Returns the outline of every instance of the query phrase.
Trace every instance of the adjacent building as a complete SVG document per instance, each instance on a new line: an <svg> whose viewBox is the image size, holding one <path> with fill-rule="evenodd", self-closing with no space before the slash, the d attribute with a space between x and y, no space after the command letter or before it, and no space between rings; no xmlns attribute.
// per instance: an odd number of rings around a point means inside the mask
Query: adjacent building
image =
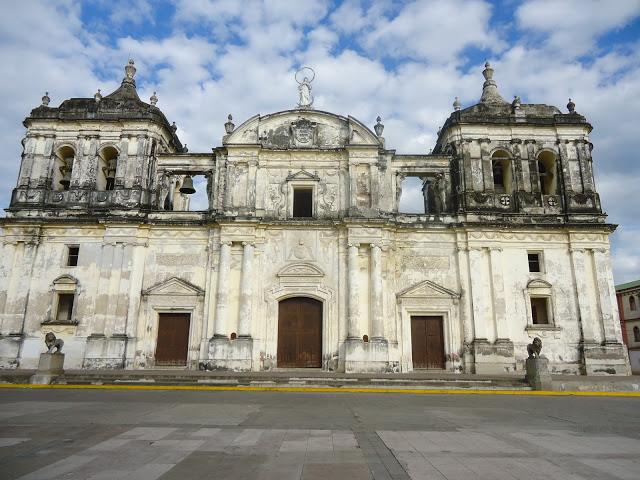
<svg viewBox="0 0 640 480"><path fill-rule="evenodd" d="M640 374L640 280L635 281L615 286L623 338L625 345L627 345L632 372L635 374Z"/></svg>
<svg viewBox="0 0 640 480"><path fill-rule="evenodd" d="M503 100L487 62L480 102L463 110L457 98L431 153L398 154L385 143L381 118L371 128L354 117L313 109L312 72L299 76L299 104L293 109L251 117L236 127L230 115L221 142L212 152L188 153L152 96L148 103L139 99L131 60L121 86L110 95L68 99L53 107L47 94L26 119L20 173L0 232L0 365L4 368L35 368L47 331L64 339L68 368L140 369L173 366L195 369L267 370L277 368L313 368L344 372L403 372L426 369L488 374L522 372L528 343L539 336L554 373L624 374L631 372L620 326L611 270L609 236L615 227L606 221L593 178L591 126L570 100L566 114L552 106ZM403 188L411 176L422 183L424 211L415 215L398 211ZM195 178L206 179L207 208L197 211L189 208Z"/></svg>

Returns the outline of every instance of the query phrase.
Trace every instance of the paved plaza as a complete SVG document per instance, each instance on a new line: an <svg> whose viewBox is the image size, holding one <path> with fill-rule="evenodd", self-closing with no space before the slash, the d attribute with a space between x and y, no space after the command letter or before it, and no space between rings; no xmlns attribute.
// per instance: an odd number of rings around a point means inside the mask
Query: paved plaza
<svg viewBox="0 0 640 480"><path fill-rule="evenodd" d="M33 390L4 389L0 391L0 478L5 479L197 479L450 479L634 479L640 478L640 398L548 397L525 395L445 395L196 391Z"/></svg>

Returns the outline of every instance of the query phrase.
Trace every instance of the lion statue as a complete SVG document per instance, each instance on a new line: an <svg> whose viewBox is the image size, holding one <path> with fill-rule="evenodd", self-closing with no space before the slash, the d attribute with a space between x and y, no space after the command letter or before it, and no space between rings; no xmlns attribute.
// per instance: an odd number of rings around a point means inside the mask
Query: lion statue
<svg viewBox="0 0 640 480"><path fill-rule="evenodd" d="M45 344L48 349L48 353L61 353L61 350L65 342L61 339L56 338L55 334L49 331L45 336Z"/></svg>
<svg viewBox="0 0 640 480"><path fill-rule="evenodd" d="M532 342L532 343L527 345L527 349L529 357L527 358L539 358L542 346L542 342L540 338L536 337L535 337Z"/></svg>

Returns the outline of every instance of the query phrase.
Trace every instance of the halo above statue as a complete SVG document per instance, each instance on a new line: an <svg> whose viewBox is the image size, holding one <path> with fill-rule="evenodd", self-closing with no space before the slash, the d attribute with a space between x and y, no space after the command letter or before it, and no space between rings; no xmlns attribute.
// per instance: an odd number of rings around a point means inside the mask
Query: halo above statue
<svg viewBox="0 0 640 480"><path fill-rule="evenodd" d="M314 98L310 91L312 90L311 83L315 77L315 71L309 67L303 67L296 72L295 77L296 82L299 84L298 91L299 89L299 99L298 108L303 109L312 109Z"/></svg>
<svg viewBox="0 0 640 480"><path fill-rule="evenodd" d="M295 74L295 78L298 84L306 83L305 81L309 83L313 82L315 75L315 71L311 68L306 66L299 69Z"/></svg>

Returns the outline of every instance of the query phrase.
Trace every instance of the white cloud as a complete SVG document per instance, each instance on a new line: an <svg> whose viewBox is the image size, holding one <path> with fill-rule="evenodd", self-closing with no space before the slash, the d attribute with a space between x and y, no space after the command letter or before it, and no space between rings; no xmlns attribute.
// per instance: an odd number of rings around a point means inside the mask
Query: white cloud
<svg viewBox="0 0 640 480"><path fill-rule="evenodd" d="M433 0L429 2L416 1L403 8L398 15L386 22L378 22L372 31L366 35L364 42L368 49L374 53L399 58L407 57L426 60L437 63L457 62L456 56L469 46L485 49L497 49L502 45L495 32L490 29L491 6L486 2L478 0L462 0L456 3L444 0Z"/></svg>
<svg viewBox="0 0 640 480"><path fill-rule="evenodd" d="M149 0L107 0L110 11L109 17L110 21L116 24L130 23L135 25L139 25L146 22L154 23L154 7Z"/></svg>
<svg viewBox="0 0 640 480"><path fill-rule="evenodd" d="M597 37L613 29L622 27L640 14L640 2L635 0L567 0L527 0L516 10L516 19L521 28L529 29L548 35L545 41L547 47L554 50L555 54L565 57L572 57L587 53L593 49Z"/></svg>

